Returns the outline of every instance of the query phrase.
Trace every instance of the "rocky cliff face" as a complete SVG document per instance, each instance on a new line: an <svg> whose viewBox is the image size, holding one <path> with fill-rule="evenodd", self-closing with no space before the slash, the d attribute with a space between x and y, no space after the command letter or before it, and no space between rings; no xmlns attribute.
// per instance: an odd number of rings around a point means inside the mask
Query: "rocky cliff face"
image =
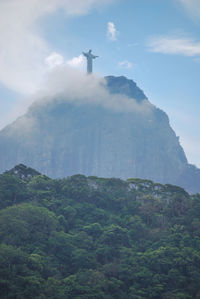
<svg viewBox="0 0 200 299"><path fill-rule="evenodd" d="M126 78L110 76L106 78L106 87L110 95L116 94L121 97L125 96L145 108L146 102L151 111L146 112L141 110L131 111L121 109L115 110L88 102L82 104L66 100L66 98L55 98L41 104L36 103L30 107L28 113L0 131L0 172L12 168L15 164L24 163L51 177L63 177L79 173L92 176L128 178L135 177L150 179L162 183L178 184L191 192L200 192L200 170L189 165L178 139L170 126L167 115L161 110L150 104L144 94L133 81Z"/></svg>

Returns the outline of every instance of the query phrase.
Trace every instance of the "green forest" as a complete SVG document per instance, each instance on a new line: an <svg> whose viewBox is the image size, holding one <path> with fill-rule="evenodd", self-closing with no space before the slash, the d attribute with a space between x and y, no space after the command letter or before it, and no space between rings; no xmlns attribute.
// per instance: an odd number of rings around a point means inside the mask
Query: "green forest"
<svg viewBox="0 0 200 299"><path fill-rule="evenodd" d="M114 178L110 179L77 175L62 179L52 179L22 164L0 175L0 298L18 299L45 298L62 299L66 298L89 299L117 299L130 298L181 299L200 298L200 194L190 195L180 187L171 185L162 185L148 180L132 179L125 181Z"/></svg>

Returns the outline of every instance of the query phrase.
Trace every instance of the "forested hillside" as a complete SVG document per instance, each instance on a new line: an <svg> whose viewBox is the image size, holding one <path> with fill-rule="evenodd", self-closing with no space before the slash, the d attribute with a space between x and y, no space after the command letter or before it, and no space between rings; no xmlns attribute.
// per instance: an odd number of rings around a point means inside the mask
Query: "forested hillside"
<svg viewBox="0 0 200 299"><path fill-rule="evenodd" d="M23 165L20 165L0 176L0 291L0 298L19 299L44 298L63 299L70 298L98 299L149 298L178 299L200 298L200 194L190 195L181 188L175 186L158 184L148 180L132 179L125 181L118 179L108 179L78 175L62 179L53 179L40 174L36 171Z"/></svg>

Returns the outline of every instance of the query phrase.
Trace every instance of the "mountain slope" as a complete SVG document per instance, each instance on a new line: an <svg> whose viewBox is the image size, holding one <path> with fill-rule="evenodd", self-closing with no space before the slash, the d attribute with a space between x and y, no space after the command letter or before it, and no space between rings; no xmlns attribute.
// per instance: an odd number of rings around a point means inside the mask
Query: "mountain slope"
<svg viewBox="0 0 200 299"><path fill-rule="evenodd" d="M196 194L192 196L179 187L154 183L148 180L133 179L126 181L77 175L63 179L54 180L22 165L18 165L12 170L0 175L0 280L1 298L18 298L31 299L38 298L61 299L69 298L96 299L128 299L132 298L167 299L200 298L200 195Z"/></svg>
<svg viewBox="0 0 200 299"><path fill-rule="evenodd" d="M69 101L67 94L50 100L33 104L27 113L12 124L3 129L0 133L0 172L12 167L17 163L24 163L52 177L64 177L78 173L106 177L115 177L124 178L137 177L149 179L159 182L177 184L187 188L191 192L200 191L199 184L193 184L193 180L200 181L200 171L189 166L183 150L176 135L170 126L168 117L163 111L151 105L144 94L133 81L126 78L109 76L105 78L106 82L107 95L106 102L101 106L101 98L98 102L98 91L94 96L94 102L83 102ZM108 105L111 98L120 106L116 109ZM135 105L135 110L125 105L130 105L126 97ZM190 177L191 184L185 178Z"/></svg>

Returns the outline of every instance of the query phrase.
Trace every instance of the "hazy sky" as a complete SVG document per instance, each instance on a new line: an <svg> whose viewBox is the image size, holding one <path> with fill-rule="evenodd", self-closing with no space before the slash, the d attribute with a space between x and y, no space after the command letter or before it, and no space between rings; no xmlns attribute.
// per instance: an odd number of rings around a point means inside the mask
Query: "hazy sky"
<svg viewBox="0 0 200 299"><path fill-rule="evenodd" d="M85 62L81 52L93 49L94 54L100 56L95 62L94 69L100 76L109 75L124 75L134 80L153 104L167 112L172 126L178 136L190 163L200 166L200 77L200 0L41 0L0 0L0 127L2 127L15 119L29 104L33 94L42 87L49 73L58 65L67 64L85 71Z"/></svg>

